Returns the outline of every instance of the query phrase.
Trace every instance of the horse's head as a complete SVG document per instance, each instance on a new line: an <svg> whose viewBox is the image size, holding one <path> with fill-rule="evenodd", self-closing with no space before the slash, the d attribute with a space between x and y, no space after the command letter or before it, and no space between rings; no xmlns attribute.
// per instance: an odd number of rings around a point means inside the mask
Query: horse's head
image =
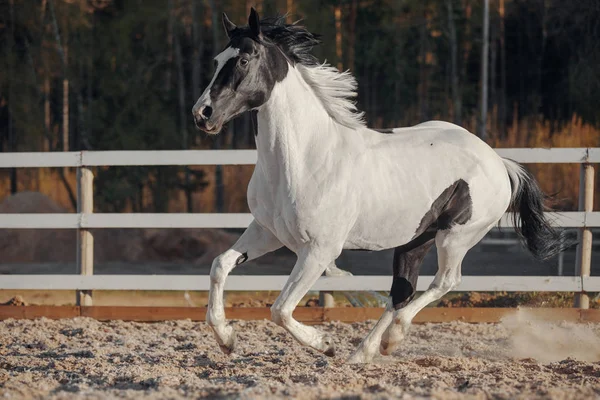
<svg viewBox="0 0 600 400"><path fill-rule="evenodd" d="M267 101L276 82L282 80L287 75L288 65L286 57L280 49L266 38L261 31L261 23L257 13L252 7L247 27L238 27L229 20L227 16L223 13L223 24L229 38L229 42L225 49L215 57L215 72L212 80L194 106L192 111L196 126L200 129L210 134L216 134L220 131L224 124L245 111L258 108Z"/></svg>

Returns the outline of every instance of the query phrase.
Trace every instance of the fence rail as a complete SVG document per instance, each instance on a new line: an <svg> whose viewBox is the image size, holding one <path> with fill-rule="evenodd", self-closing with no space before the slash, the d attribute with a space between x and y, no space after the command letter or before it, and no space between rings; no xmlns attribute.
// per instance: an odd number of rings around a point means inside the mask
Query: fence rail
<svg viewBox="0 0 600 400"><path fill-rule="evenodd" d="M0 228L9 229L67 229L126 228L245 228L249 225L253 218L250 213L227 213L223 214L215 213L34 213L24 214L0 214ZM600 227L600 212L553 212L547 214L555 225L565 228ZM506 214L501 220L499 226L503 228L513 226L511 214Z"/></svg>
<svg viewBox="0 0 600 400"><path fill-rule="evenodd" d="M208 291L211 277L204 275L91 275L86 276L74 275L3 275L2 280L2 289L23 290L27 289L36 290L117 290L180 291ZM600 291L600 277L587 277L583 279L577 276L566 277L506 276L463 276L461 283L456 291L537 291L562 292ZM390 287L390 276L357 276L321 277L311 289L315 291L388 291ZM279 291L284 285L288 276L278 275L230 275L226 281L225 290L234 291ZM434 276L420 276L417 285L417 291L426 290L433 280Z"/></svg>
<svg viewBox="0 0 600 400"><path fill-rule="evenodd" d="M180 165L249 165L257 163L257 152L253 150L188 150L184 151L96 151L37 153L0 153L0 168L78 167L78 212L66 214L0 214L0 229L75 229L79 231L77 253L79 275L0 275L0 289L77 290L78 304L92 305L91 290L209 290L209 276L162 275L93 275L93 243L89 229L102 228L245 228L252 220L251 214L172 214L131 213L127 214L93 213L93 176L90 167L109 166ZM600 162L600 148L530 148L526 149L495 149L499 155L523 163L576 163L581 165L580 182L580 212L548 213L558 227L579 228L580 244L578 248L577 276L569 277L488 276L465 276L457 291L567 291L578 292L577 307L588 308L587 292L600 290L600 277L590 277L592 227L600 227L600 212L592 212L594 171L592 164ZM354 276L350 277L322 278L314 285L313 290L329 291L338 290L388 290L390 283L389 276ZM225 290L280 290L283 286L287 276L234 276L226 282ZM417 290L425 290L432 280L433 276L424 276L419 279ZM502 228L512 226L508 213L501 221Z"/></svg>
<svg viewBox="0 0 600 400"><path fill-rule="evenodd" d="M0 168L59 167L122 166L144 166L151 165L155 166L180 165L251 165L257 162L257 150L158 150L156 151L89 151L67 152L33 152L1 153L0 160ZM503 149L495 149L500 156L522 163L600 163L600 148L507 148Z"/></svg>

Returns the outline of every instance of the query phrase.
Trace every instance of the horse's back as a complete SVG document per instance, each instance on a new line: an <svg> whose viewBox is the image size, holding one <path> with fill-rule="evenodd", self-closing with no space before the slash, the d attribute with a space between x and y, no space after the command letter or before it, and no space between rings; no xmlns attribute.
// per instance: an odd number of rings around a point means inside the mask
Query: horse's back
<svg viewBox="0 0 600 400"><path fill-rule="evenodd" d="M360 213L353 233L361 237L362 244L395 245L403 244L411 240L435 201L440 195L461 181L467 186L469 200L473 205L472 220L499 218L506 209L510 196L510 186L507 174L501 158L484 142L463 128L443 121L430 121L408 128L395 128L391 134L372 133L368 154L361 161L361 179L356 180L360 195L361 209L367 213ZM396 231L398 242L393 241L391 231Z"/></svg>

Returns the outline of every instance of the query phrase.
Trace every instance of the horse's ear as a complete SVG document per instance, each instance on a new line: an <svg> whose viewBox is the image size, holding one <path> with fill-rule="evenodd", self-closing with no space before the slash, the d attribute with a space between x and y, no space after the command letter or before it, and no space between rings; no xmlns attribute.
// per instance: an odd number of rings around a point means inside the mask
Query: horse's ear
<svg viewBox="0 0 600 400"><path fill-rule="evenodd" d="M252 35L258 38L259 37L261 36L260 23L260 19L258 14L254 8L251 8L248 24L250 28Z"/></svg>
<svg viewBox="0 0 600 400"><path fill-rule="evenodd" d="M235 24L230 21L227 15L223 11L222 18L223 25L227 34L230 39L231 37L233 32L237 27Z"/></svg>

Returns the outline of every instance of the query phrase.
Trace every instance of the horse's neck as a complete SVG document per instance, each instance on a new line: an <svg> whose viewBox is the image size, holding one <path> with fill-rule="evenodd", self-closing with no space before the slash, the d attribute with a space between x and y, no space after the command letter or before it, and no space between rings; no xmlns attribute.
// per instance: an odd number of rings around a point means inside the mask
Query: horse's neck
<svg viewBox="0 0 600 400"><path fill-rule="evenodd" d="M257 145L259 161L270 175L271 179L277 178L296 182L308 173L321 166L339 137L339 125L333 121L315 95L296 69L290 66L287 77L273 88L270 99L260 109L258 115L258 126Z"/></svg>

